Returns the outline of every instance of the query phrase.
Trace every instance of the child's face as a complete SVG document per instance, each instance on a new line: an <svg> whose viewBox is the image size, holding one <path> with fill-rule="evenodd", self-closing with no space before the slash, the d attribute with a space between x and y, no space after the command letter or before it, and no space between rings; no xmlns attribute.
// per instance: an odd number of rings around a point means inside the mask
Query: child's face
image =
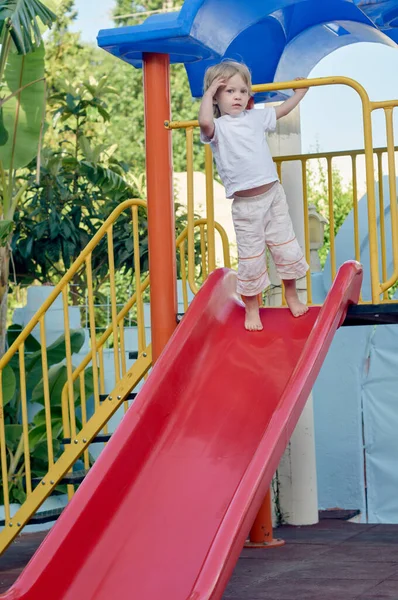
<svg viewBox="0 0 398 600"><path fill-rule="evenodd" d="M221 116L226 115L236 116L246 109L250 97L248 88L240 74L237 73L229 79L227 80L226 85L220 88L215 95L215 100L220 110Z"/></svg>

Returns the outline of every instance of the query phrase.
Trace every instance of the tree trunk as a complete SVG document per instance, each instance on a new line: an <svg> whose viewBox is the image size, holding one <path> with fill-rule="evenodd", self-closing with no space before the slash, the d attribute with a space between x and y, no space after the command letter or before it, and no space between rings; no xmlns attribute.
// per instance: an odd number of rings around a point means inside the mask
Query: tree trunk
<svg viewBox="0 0 398 600"><path fill-rule="evenodd" d="M7 309L8 289L9 271L10 253L8 241L6 246L0 247L0 358L4 355L6 346L7 324Z"/></svg>

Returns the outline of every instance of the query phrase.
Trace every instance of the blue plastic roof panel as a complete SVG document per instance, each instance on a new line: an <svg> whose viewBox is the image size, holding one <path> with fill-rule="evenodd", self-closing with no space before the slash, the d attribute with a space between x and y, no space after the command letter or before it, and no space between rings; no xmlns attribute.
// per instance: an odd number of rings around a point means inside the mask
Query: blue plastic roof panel
<svg viewBox="0 0 398 600"><path fill-rule="evenodd" d="M290 79L300 75L305 77L322 58L336 49L353 43L366 41L386 44L395 47L398 41L398 0L186 0L180 11L152 16L140 25L99 31L98 42L100 47L138 68L142 66L143 52L169 53L171 63L185 63L193 97L199 97L202 93L203 76L207 67L225 58L231 58L244 62L252 69L253 83L260 83ZM257 102L268 98L258 95ZM274 95L273 100L280 98Z"/></svg>

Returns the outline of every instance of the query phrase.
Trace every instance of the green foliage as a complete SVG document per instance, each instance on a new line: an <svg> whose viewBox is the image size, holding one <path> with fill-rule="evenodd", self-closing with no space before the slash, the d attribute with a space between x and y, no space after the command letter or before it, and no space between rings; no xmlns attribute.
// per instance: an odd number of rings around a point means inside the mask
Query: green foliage
<svg viewBox="0 0 398 600"><path fill-rule="evenodd" d="M111 116L110 122L98 132L99 140L106 139L118 143L118 155L120 159L130 165L135 174L145 171L145 139L144 116L144 100L142 84L142 70L137 70L116 58L102 52L102 62L98 67L98 74L112 73L112 85L119 93L108 99L108 109ZM199 100L192 100L187 75L183 65L172 65L170 77L172 117L181 120L189 120L197 117L199 109ZM186 171L186 156L185 131L176 129L173 133L173 158L175 171ZM194 170L204 171L204 152L194 152Z"/></svg>
<svg viewBox="0 0 398 600"><path fill-rule="evenodd" d="M307 178L308 204L314 204L318 212L330 222L327 173L324 163L318 159L315 168L307 164ZM353 205L353 197L352 184L345 186L340 171L334 166L332 172L333 205L334 225L334 234L337 235L337 232L352 209ZM330 249L330 228L327 224L325 231L324 245L319 252L320 259L322 267L324 266Z"/></svg>
<svg viewBox="0 0 398 600"><path fill-rule="evenodd" d="M145 171L144 102L143 95L142 70L134 68L100 49L81 43L77 34L69 33L68 26L75 17L72 0L63 0L58 11L59 18L46 45L47 76L50 89L56 94L65 90L65 80L77 85L93 74L99 82L105 76L118 93L109 95L106 99L109 121L96 122L88 134L92 145L117 145L115 156L128 166L130 172L136 176ZM187 76L183 65L171 65L171 94L172 114L174 118L183 119L196 118L199 108L199 101L192 101ZM116 1L114 15L162 9L163 4L160 0L145 0L136 3L128 1ZM176 171L185 171L185 135L183 131L174 131L173 136L174 166ZM56 151L65 138L56 130L49 128L46 134L46 142ZM204 171L204 153L194 153L195 169ZM124 21L116 20L116 25L123 25ZM182 2L176 2L171 5L180 6Z"/></svg>
<svg viewBox="0 0 398 600"><path fill-rule="evenodd" d="M112 211L120 202L138 195L137 179L128 175L128 166L115 158L116 145L93 144L94 130L98 122L109 119L106 98L115 92L103 78L98 82L92 78L87 82L74 86L66 83L64 91L60 91L50 98L53 109L53 121L63 139L58 152L48 150L43 153L40 175L40 184L31 186L27 200L17 213L18 228L12 242L12 246L18 280L27 283L34 279L44 282L58 280L77 257ZM133 244L131 232L131 214L120 217L114 227L115 266L127 274L132 272L133 265ZM98 293L101 285L109 273L105 238L93 251L94 294ZM147 269L146 219L145 211L139 209L139 227L142 244L141 268ZM74 303L81 303L85 297L87 284L83 273L77 273L73 282ZM32 172L31 179L36 175Z"/></svg>
<svg viewBox="0 0 398 600"><path fill-rule="evenodd" d="M46 41L46 78L50 96L58 92L62 88L63 90L65 80L72 81L81 82L91 74L95 72L95 65L90 69L91 56L93 49L92 47L81 43L79 33L73 33L69 31L70 24L76 19L77 13L74 9L74 0L57 0L56 14L57 18Z"/></svg>
<svg viewBox="0 0 398 600"><path fill-rule="evenodd" d="M66 356L65 335L61 336L46 348L48 368L52 440L48 440L47 432L41 346L33 336L29 335L25 342L25 369L26 383L25 392L28 405L41 405L29 426L29 449L32 477L41 477L48 471L48 442L52 444L55 459L60 455L63 432L62 411L61 405L63 388L67 380L67 369L64 362ZM21 410L22 394L18 355L14 355L9 364L3 371L2 376L6 444L9 463L8 476L11 501L23 502L25 498L24 484L25 472L23 429L21 423ZM84 330L71 330L70 334L71 354L79 352L83 345L85 337ZM85 374L85 395L88 399L93 394L93 378L92 369L86 369ZM21 326L13 325L8 331L8 342L10 346L22 330ZM80 404L80 383L78 379L73 386L76 409ZM77 419L77 423L80 428L81 424Z"/></svg>
<svg viewBox="0 0 398 600"><path fill-rule="evenodd" d="M11 52L9 53L5 72L5 84L1 90L9 100L5 99L2 109L2 120L0 132L0 137L4 143L0 144L0 158L3 168L7 170L19 169L26 166L36 156L43 120L45 104L44 61L44 44L28 55L21 55Z"/></svg>
<svg viewBox="0 0 398 600"><path fill-rule="evenodd" d="M15 374L13 370L9 364L4 369L2 373L2 384L3 406L4 406L10 402L14 396L16 388L16 379Z"/></svg>
<svg viewBox="0 0 398 600"><path fill-rule="evenodd" d="M4 247L6 245L9 238L13 230L14 226L14 222L11 220L1 220L0 223L0 246Z"/></svg>
<svg viewBox="0 0 398 600"><path fill-rule="evenodd" d="M4 353L6 338L8 284L10 254L9 249L12 233L12 223L15 210L28 185L18 185L18 169L25 166L38 153L41 129L44 115L44 85L42 80L44 73L42 37L40 26L50 27L56 16L39 0L2 0L0 4L0 86L2 99L0 103L0 182L1 190L0 219L3 223L0 230L0 356Z"/></svg>
<svg viewBox="0 0 398 600"><path fill-rule="evenodd" d="M38 0L2 0L0 7L0 17L1 29L5 28L9 33L14 43L16 48L20 54L27 54L33 51L35 47L39 47L42 41L39 25L39 19L47 28L51 26L56 17L54 13L47 8L43 3Z"/></svg>

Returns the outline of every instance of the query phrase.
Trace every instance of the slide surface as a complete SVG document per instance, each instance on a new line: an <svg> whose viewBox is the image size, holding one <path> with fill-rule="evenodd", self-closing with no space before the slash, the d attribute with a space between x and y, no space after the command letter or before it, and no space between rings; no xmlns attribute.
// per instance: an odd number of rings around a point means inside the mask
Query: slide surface
<svg viewBox="0 0 398 600"><path fill-rule="evenodd" d="M2 599L57 600L200 600L221 598L251 526L312 387L336 330L344 319L348 305L357 302L363 273L357 262L343 264L322 309L313 307L305 316L295 320L286 309L262 309L264 332L246 332L243 326L244 310L234 294L236 276L225 268L212 274L195 299L131 408L76 494L20 577Z"/></svg>

